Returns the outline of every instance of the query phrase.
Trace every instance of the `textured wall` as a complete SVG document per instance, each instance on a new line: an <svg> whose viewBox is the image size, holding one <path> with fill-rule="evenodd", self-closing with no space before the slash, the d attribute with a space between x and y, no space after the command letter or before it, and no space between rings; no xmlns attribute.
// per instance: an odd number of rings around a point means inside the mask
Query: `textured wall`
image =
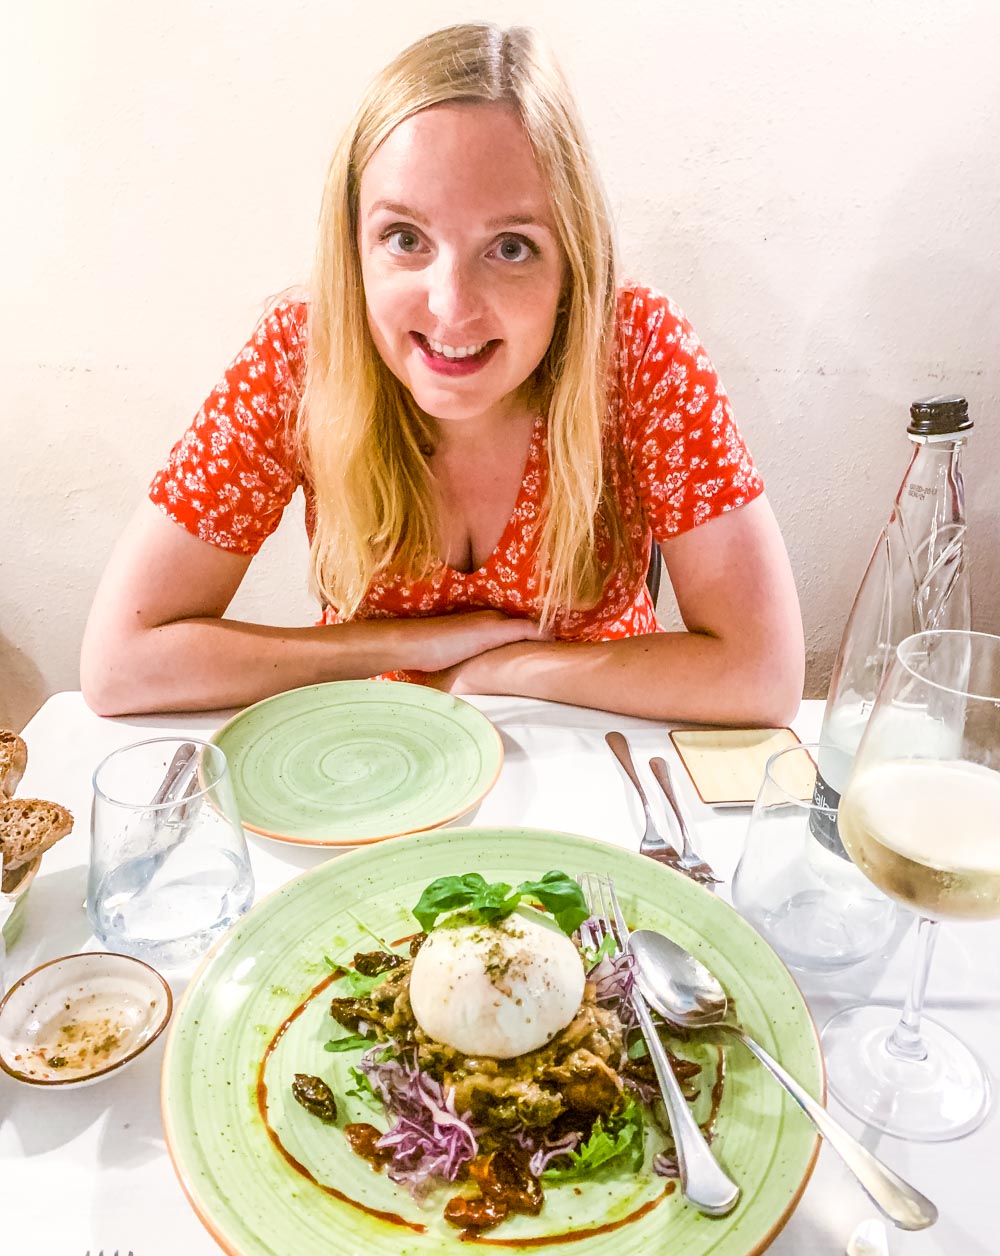
<svg viewBox="0 0 1000 1256"><path fill-rule="evenodd" d="M36 0L6 11L0 161L9 189L0 202L4 297L0 311L0 721L20 726L53 690L78 687L77 654L86 611L107 552L153 469L251 329L268 296L307 276L323 170L336 136L369 75L412 37L469 16L531 22L548 32L575 85L615 208L626 273L664 287L685 307L715 357L780 517L799 583L809 644L809 692L821 692L851 598L907 460L905 412L912 397L945 389L967 392L978 424L967 459L978 624L1000 632L1000 436L999 83L1000 7L994 0L845 0L825 6L778 0L499 3L347 4L321 0L176 1L172 6ZM299 508L293 510L256 564L231 613L291 624L309 620Z"/></svg>

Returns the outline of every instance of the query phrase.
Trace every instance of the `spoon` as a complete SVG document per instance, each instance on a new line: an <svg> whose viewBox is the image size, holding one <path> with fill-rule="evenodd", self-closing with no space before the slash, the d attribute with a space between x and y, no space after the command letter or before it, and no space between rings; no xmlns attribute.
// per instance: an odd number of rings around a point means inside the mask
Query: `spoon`
<svg viewBox="0 0 1000 1256"><path fill-rule="evenodd" d="M898 1227L905 1230L920 1230L933 1224L939 1214L935 1205L891 1170L862 1145L790 1076L764 1049L737 1026L723 1022L727 1007L727 996L713 974L691 954L659 932L638 929L628 937L628 950L635 957L635 981L645 999L667 1022L684 1029L715 1027L735 1035L784 1087L842 1159L879 1210Z"/></svg>

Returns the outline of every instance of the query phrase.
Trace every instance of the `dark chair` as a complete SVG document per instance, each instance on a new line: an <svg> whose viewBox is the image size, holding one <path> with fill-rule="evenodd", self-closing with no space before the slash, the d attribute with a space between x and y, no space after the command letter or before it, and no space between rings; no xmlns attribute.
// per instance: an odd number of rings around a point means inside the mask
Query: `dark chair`
<svg viewBox="0 0 1000 1256"><path fill-rule="evenodd" d="M650 558L646 578L646 584L655 608L659 590L663 563L661 552L654 539L652 544Z"/></svg>

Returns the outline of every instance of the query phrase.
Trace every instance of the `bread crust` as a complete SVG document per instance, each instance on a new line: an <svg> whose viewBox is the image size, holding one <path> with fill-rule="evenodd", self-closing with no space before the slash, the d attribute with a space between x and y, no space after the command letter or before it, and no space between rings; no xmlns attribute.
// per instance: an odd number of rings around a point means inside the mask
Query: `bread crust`
<svg viewBox="0 0 1000 1256"><path fill-rule="evenodd" d="M27 765L27 747L22 738L11 730L0 729L0 799L12 797L16 791Z"/></svg>
<svg viewBox="0 0 1000 1256"><path fill-rule="evenodd" d="M71 831L74 823L72 814L59 804L44 800L27 798L0 800L0 849L3 855L3 868L5 874L38 857Z"/></svg>

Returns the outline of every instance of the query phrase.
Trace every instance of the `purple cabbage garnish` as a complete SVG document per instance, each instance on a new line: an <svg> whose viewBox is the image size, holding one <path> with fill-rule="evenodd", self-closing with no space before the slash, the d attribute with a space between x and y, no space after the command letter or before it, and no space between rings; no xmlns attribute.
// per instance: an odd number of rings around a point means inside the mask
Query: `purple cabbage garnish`
<svg viewBox="0 0 1000 1256"><path fill-rule="evenodd" d="M534 1177L539 1178L552 1159L577 1149L583 1138L582 1132L571 1132L559 1138L551 1138L543 1131L532 1131L522 1128L513 1133L514 1139L530 1156L528 1167L530 1172Z"/></svg>
<svg viewBox="0 0 1000 1256"><path fill-rule="evenodd" d="M392 1150L393 1158L386 1172L392 1180L406 1186L415 1198L421 1198L434 1184L434 1177L454 1181L463 1169L478 1153L478 1138L467 1114L459 1114L455 1108L453 1088L447 1091L432 1077L401 1057L385 1059L385 1045L381 1044L361 1057L360 1068L381 1100L393 1124L377 1143L377 1148Z"/></svg>

